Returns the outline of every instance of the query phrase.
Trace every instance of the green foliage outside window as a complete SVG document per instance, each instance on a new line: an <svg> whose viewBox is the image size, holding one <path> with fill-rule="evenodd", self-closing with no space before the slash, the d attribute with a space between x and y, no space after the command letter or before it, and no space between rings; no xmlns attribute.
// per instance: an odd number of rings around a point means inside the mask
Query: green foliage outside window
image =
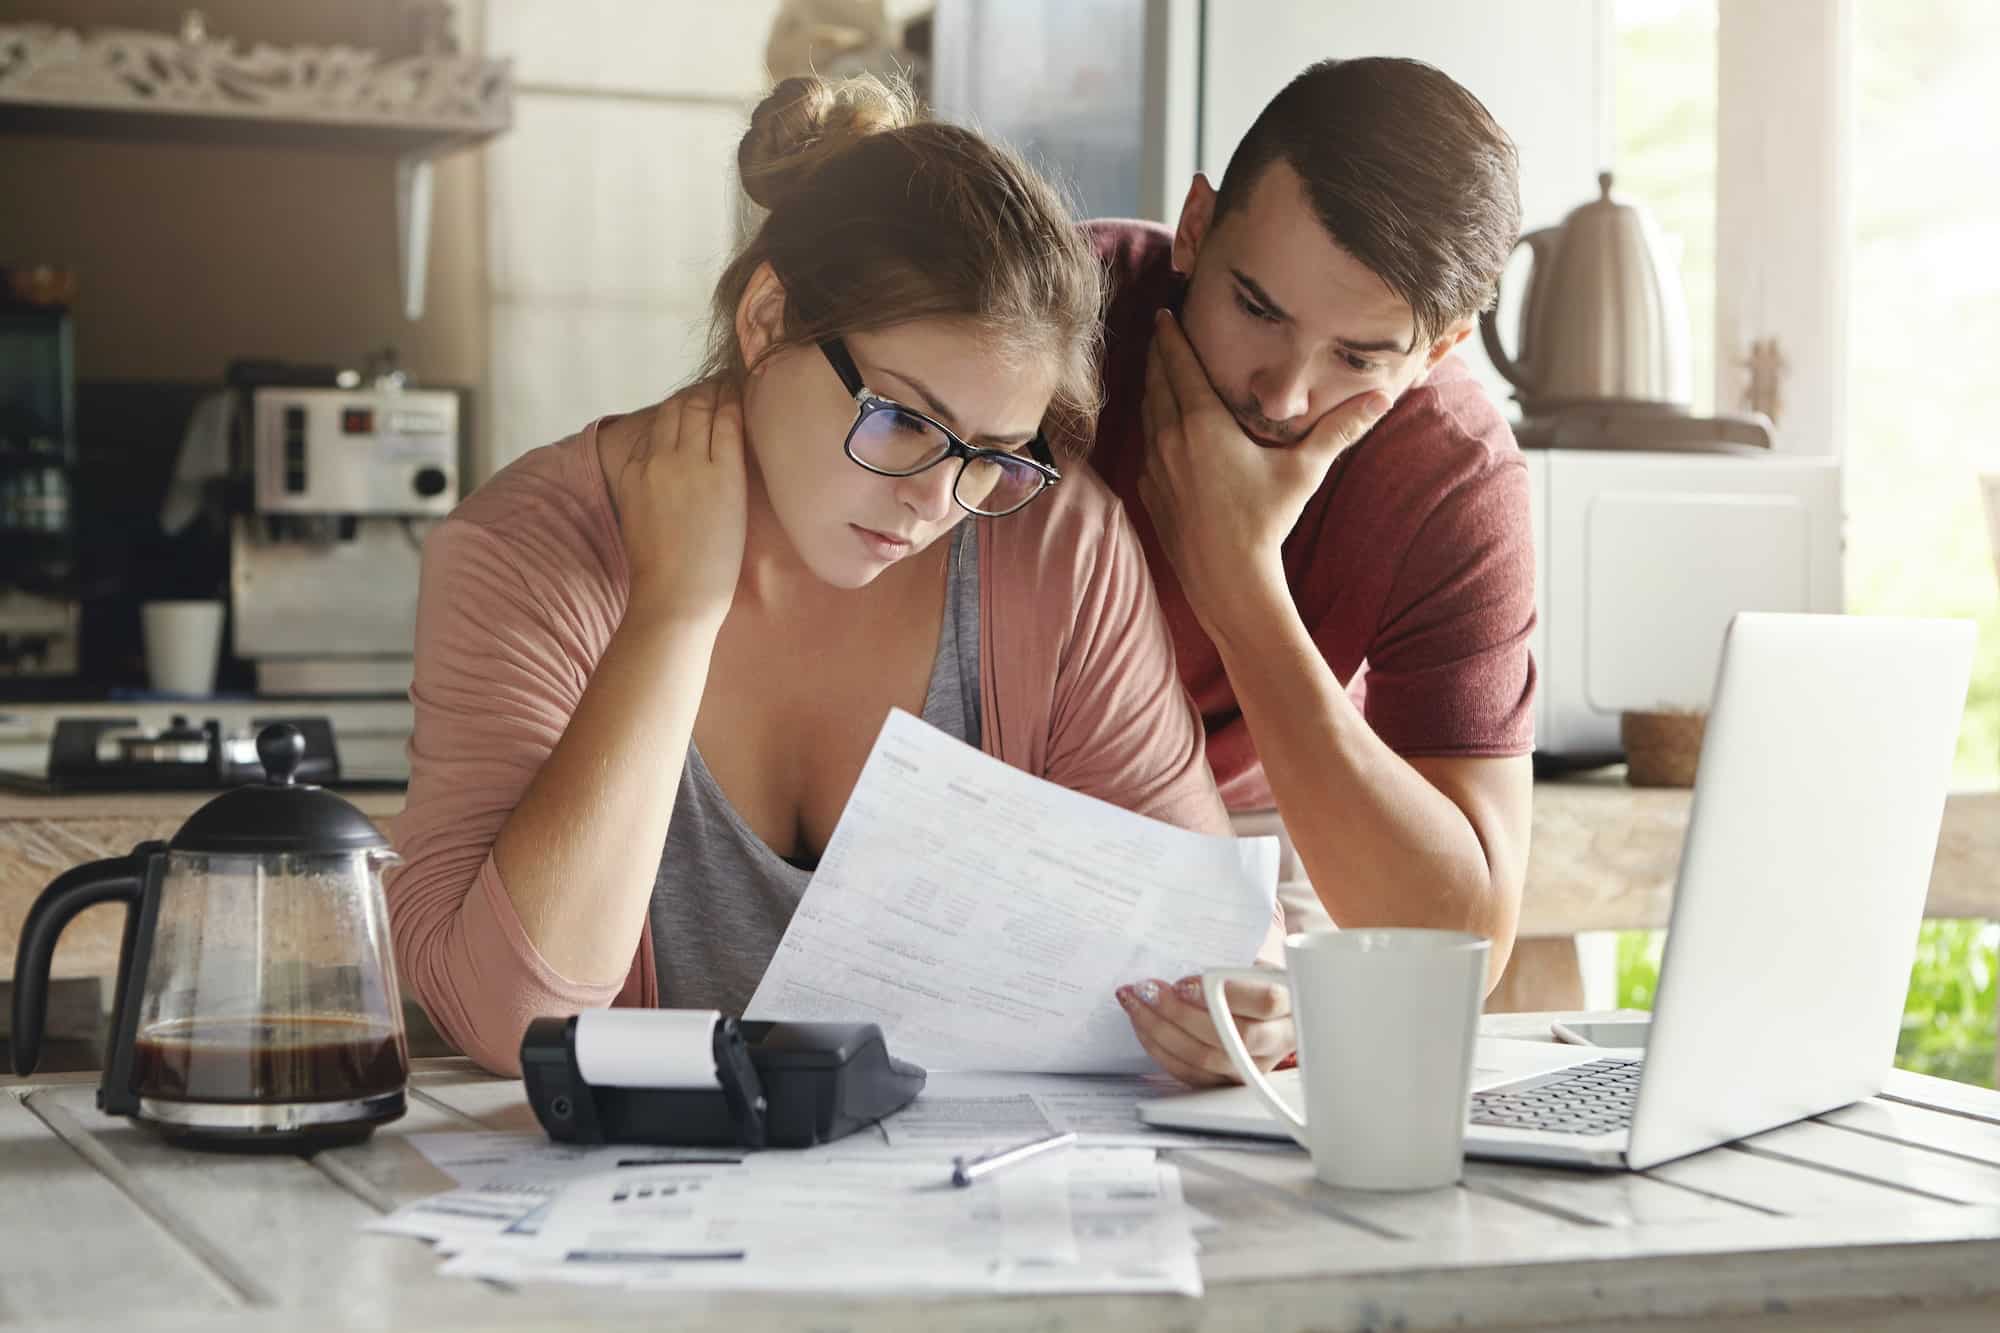
<svg viewBox="0 0 2000 1333"><path fill-rule="evenodd" d="M2000 945L2000 924L1973 921L1927 920L1921 928L1895 1060L1898 1068L1989 1087L1994 1086L1996 1049L1996 991L2000 991L2000 969L1995 966L1996 945ZM1655 999L1664 931L1625 931L1617 937L1617 1002L1620 1008L1651 1010ZM1827 985L1839 985L1838 978L1827 977Z"/></svg>

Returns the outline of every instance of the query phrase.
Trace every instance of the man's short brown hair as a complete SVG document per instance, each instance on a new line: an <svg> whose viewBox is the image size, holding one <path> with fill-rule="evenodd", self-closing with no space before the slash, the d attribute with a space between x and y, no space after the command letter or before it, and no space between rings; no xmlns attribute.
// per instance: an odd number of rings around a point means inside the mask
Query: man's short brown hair
<svg viewBox="0 0 2000 1333"><path fill-rule="evenodd" d="M1518 162L1515 146L1479 100L1441 71L1423 62L1395 57L1322 60L1303 71L1266 106L1231 156L1217 196L1216 221L1246 203L1258 178L1273 161L1282 159L1300 175L1318 218L1337 243L1385 281L1413 309L1417 345L1492 304L1499 276L1520 233Z"/></svg>

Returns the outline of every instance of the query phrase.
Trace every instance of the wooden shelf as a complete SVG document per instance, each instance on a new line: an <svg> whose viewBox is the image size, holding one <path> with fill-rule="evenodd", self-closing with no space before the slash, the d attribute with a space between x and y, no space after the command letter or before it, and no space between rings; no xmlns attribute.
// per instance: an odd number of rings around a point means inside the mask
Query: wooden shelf
<svg viewBox="0 0 2000 1333"><path fill-rule="evenodd" d="M194 107L129 107L12 100L0 89L0 133L64 136L121 141L325 149L435 158L478 144L509 127L471 128L453 124L340 118Z"/></svg>
<svg viewBox="0 0 2000 1333"><path fill-rule="evenodd" d="M480 144L512 126L511 63L453 54L390 58L348 47L237 48L233 42L207 39L197 28L183 35L113 28L85 32L37 24L0 26L0 133L83 137L138 142L276 146L375 153L394 160L401 281L407 318L423 316L434 159Z"/></svg>
<svg viewBox="0 0 2000 1333"><path fill-rule="evenodd" d="M1533 835L1519 930L1521 938L1568 936L1580 931L1662 928L1667 924L1691 800L1689 790L1632 788L1619 780L1541 780L1535 786ZM1925 911L1928 918L2000 919L2000 791L1965 791L1947 797Z"/></svg>

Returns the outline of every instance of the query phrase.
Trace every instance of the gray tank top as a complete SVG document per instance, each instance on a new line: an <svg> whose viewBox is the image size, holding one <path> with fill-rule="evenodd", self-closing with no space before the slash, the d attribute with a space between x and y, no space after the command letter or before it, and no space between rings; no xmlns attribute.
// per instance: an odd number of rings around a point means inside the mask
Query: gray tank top
<svg viewBox="0 0 2000 1333"><path fill-rule="evenodd" d="M713 1008L738 1016L748 1003L810 879L811 868L780 857L745 824L710 773L695 746L690 743L649 908L661 1006L676 1008ZM980 744L978 553L974 523L966 520L954 531L948 562L946 608L922 715L926 722L972 745Z"/></svg>

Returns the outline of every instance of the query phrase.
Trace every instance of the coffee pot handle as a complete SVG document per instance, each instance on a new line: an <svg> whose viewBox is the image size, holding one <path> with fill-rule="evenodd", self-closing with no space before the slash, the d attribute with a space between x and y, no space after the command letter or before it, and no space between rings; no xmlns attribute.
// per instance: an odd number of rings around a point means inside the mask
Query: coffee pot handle
<svg viewBox="0 0 2000 1333"><path fill-rule="evenodd" d="M103 902L122 901L127 905L127 928L120 961L119 993L125 993L132 936L144 892L146 859L140 850L130 855L89 863L69 870L52 882L33 903L20 932L13 982L10 1041L14 1074L25 1077L35 1070L43 1033L49 975L57 936L76 914Z"/></svg>
<svg viewBox="0 0 2000 1333"><path fill-rule="evenodd" d="M1482 342L1494 366L1515 388L1519 398L1533 397L1536 392L1530 339L1537 294L1561 232L1560 227L1547 227L1521 235L1515 247L1525 244L1530 248L1531 260L1527 278L1528 292L1520 311L1517 355L1509 356L1503 345L1498 322L1499 296L1497 282L1493 305L1480 313L1480 325Z"/></svg>

